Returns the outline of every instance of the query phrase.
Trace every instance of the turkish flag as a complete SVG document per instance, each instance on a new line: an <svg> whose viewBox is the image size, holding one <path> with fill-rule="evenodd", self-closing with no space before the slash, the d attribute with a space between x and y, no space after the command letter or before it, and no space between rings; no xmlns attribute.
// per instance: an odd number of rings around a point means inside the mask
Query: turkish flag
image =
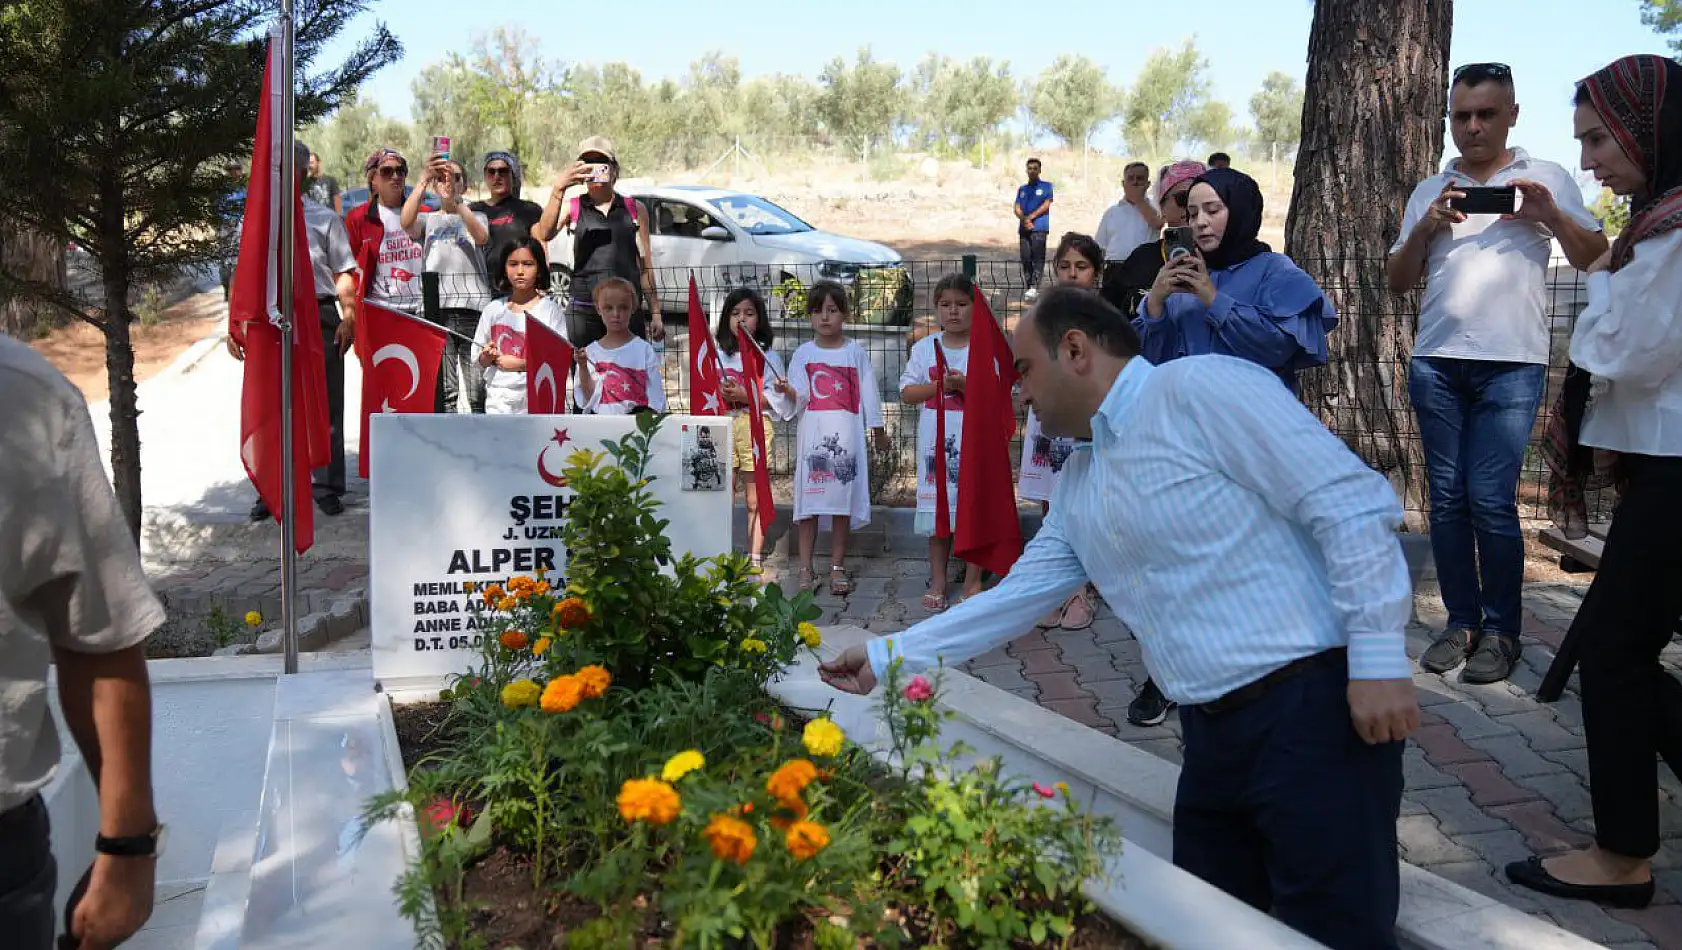
<svg viewBox="0 0 1682 950"><path fill-rule="evenodd" d="M689 280L689 300L690 410L692 414L725 415L720 383L723 375L715 344L700 299L695 278L692 273Z"/></svg>
<svg viewBox="0 0 1682 950"><path fill-rule="evenodd" d="M749 397L748 418L755 462L754 479L758 517L761 531L765 530L775 519L774 498L771 488L764 422L765 399L763 389L765 370L763 355L756 341L739 325L736 329L738 349L741 356L744 385Z"/></svg>
<svg viewBox="0 0 1682 950"><path fill-rule="evenodd" d="M960 452L959 494L954 552L959 558L1001 575L1007 574L1023 549L1009 454L1009 441L1016 427L1011 395L1017 379L1013 354L984 294L978 289L975 295Z"/></svg>
<svg viewBox="0 0 1682 950"><path fill-rule="evenodd" d="M856 414L860 412L861 394L858 369L852 365L839 366L823 363L810 362L806 364L810 394L807 405L807 411L843 411Z"/></svg>
<svg viewBox="0 0 1682 950"><path fill-rule="evenodd" d="M271 32L235 275L230 289L229 334L244 350L241 408L241 458L248 476L262 501L278 522L284 517L283 480L287 462L283 452L282 346L278 251L286 239L293 243L293 344L290 393L293 487L294 547L300 555L313 545L313 507L311 503L311 468L327 464L330 438L322 335L300 193L295 192L291 209L281 208L282 151L294 147L290 129L280 128L282 89L276 83L286 73L281 46Z"/></svg>
<svg viewBox="0 0 1682 950"><path fill-rule="evenodd" d="M446 337L443 331L414 317L363 299L361 303L362 319L358 328L364 377L359 471L367 478L371 451L369 419L373 413L432 413L436 406L436 389Z"/></svg>
<svg viewBox="0 0 1682 950"><path fill-rule="evenodd" d="M929 401L935 408L935 447L933 472L935 480L935 538L949 538L952 534L950 519L950 502L948 492L948 462L946 454L946 403L944 381L948 373L948 367L943 349L938 338L933 341L935 353L934 380L936 385L935 396Z"/></svg>
<svg viewBox="0 0 1682 950"><path fill-rule="evenodd" d="M527 414L562 414L566 412L565 391L570 371L574 363L574 347L564 338L528 313L526 321L527 397Z"/></svg>

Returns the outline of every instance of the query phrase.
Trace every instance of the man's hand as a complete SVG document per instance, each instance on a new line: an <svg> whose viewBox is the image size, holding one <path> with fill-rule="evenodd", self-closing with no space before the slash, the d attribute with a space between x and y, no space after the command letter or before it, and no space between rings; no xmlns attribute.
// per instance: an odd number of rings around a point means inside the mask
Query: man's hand
<svg viewBox="0 0 1682 950"><path fill-rule="evenodd" d="M335 331L334 340L338 347L341 357L349 352L354 343L355 333L355 322L354 317L342 319Z"/></svg>
<svg viewBox="0 0 1682 950"><path fill-rule="evenodd" d="M1502 216L1504 220L1523 220L1550 226L1556 221L1560 212L1551 192L1545 184L1531 180L1520 179L1510 182L1523 197L1515 214Z"/></svg>
<svg viewBox="0 0 1682 950"><path fill-rule="evenodd" d="M132 937L151 916L154 898L156 862L153 858L119 857L101 854L96 856L86 892L74 909L70 931L80 950L110 950Z"/></svg>
<svg viewBox="0 0 1682 950"><path fill-rule="evenodd" d="M225 338L225 346L229 354L237 361L243 362L245 358L244 348L240 344L231 334Z"/></svg>
<svg viewBox="0 0 1682 950"><path fill-rule="evenodd" d="M1466 220L1466 215L1450 206L1453 199L1466 197L1464 192L1456 190L1456 185L1450 181L1432 202L1422 222L1433 233L1452 225Z"/></svg>
<svg viewBox="0 0 1682 950"><path fill-rule="evenodd" d="M1346 691L1353 724L1360 737L1369 744L1403 740L1420 725L1420 714L1414 682L1410 678L1386 680L1351 680Z"/></svg>
<svg viewBox="0 0 1682 950"><path fill-rule="evenodd" d="M858 695L868 695L876 688L877 680L869 661L865 645L856 645L849 648L836 658L819 666L820 677L825 683L838 690Z"/></svg>

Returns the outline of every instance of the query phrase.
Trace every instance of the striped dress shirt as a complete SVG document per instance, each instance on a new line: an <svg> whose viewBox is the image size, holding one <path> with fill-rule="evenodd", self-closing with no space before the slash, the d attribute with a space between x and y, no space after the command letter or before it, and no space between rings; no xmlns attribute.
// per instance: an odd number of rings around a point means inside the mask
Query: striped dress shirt
<svg viewBox="0 0 1682 950"><path fill-rule="evenodd" d="M1403 635L1411 610L1411 581L1396 533L1401 509L1390 484L1345 447L1266 368L1228 356L1203 355L1154 366L1140 357L1128 361L1092 421L1093 439L1067 460L1046 520L1009 575L997 587L890 638L871 641L868 656L878 678L897 654L910 670L963 661L1016 638L1089 579L1140 641L1146 666L1166 697L1185 705L1212 701L1296 659L1335 647L1347 647L1352 679L1403 679L1412 675Z"/></svg>

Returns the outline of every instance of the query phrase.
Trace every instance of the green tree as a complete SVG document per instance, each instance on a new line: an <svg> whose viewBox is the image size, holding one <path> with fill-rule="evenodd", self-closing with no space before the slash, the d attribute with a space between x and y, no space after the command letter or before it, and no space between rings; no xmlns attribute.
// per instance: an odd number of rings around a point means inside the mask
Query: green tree
<svg viewBox="0 0 1682 950"><path fill-rule="evenodd" d="M225 197L239 178L229 167L249 163L265 60L260 31L271 22L272 6L259 0L34 0L8 8L0 27L0 166L28 186L0 190L0 220L14 220L61 243L76 242L96 261L103 295L99 303L81 300L45 282L10 272L0 273L0 296L31 296L103 332L110 393L112 467L116 491L128 525L138 538L141 520L140 446L131 329L131 291L221 255L215 224L229 211ZM306 7L297 32L297 119L306 123L326 113L377 69L396 58L401 48L384 26L376 23L339 67L311 68L320 51L367 6L362 0L317 0Z"/></svg>
<svg viewBox="0 0 1682 950"><path fill-rule="evenodd" d="M1093 131L1104 122L1115 116L1122 106L1123 93L1109 82L1102 68L1084 56L1064 54L1060 56L1034 80L1027 104L1033 120L1072 147L1084 147Z"/></svg>
<svg viewBox="0 0 1682 950"><path fill-rule="evenodd" d="M1221 151L1230 149L1241 137L1241 132L1233 125L1231 108L1225 103L1217 100L1210 100L1203 103L1190 113L1185 123L1185 134L1181 136L1182 140L1197 143L1209 151Z"/></svg>
<svg viewBox="0 0 1682 950"><path fill-rule="evenodd" d="M1136 154L1158 159L1170 156L1179 142L1200 139L1190 126L1195 115L1204 123L1219 116L1212 114L1198 115L1208 98L1209 84L1205 76L1208 64L1197 48L1193 39L1187 39L1179 50L1156 49L1150 54L1135 80L1124 115L1124 135L1129 149ZM1230 126L1230 109L1225 116Z"/></svg>
<svg viewBox="0 0 1682 950"><path fill-rule="evenodd" d="M1016 84L1008 62L996 63L988 57L976 57L962 64L940 54L930 53L911 74L909 93L913 103L912 114L921 141L942 150L967 150L996 133L1000 124L1014 112L1018 104Z"/></svg>
<svg viewBox="0 0 1682 950"><path fill-rule="evenodd" d="M452 53L445 64L464 75L462 94L464 106L476 110L483 120L489 136L501 134L512 152L522 156L530 152L532 122L537 113L557 105L556 95L565 84L565 68L542 57L535 37L519 34L507 27L498 27L489 33L475 36L470 57Z"/></svg>
<svg viewBox="0 0 1682 950"><path fill-rule="evenodd" d="M1259 154L1277 157L1282 160L1294 152L1301 137L1301 127L1304 92L1294 78L1284 72L1272 71L1265 77L1260 89L1250 98L1249 107L1255 128L1254 144Z"/></svg>
<svg viewBox="0 0 1682 950"><path fill-rule="evenodd" d="M1682 51L1682 36L1673 35L1682 32L1682 0L1642 0L1642 22L1661 34L1672 35L1671 45L1674 50Z"/></svg>
<svg viewBox="0 0 1682 950"><path fill-rule="evenodd" d="M816 102L816 111L827 132L867 155L872 143L888 138L903 118L905 102L899 67L876 60L868 46L858 51L854 64L850 66L840 57L831 60L820 73L819 81L822 87Z"/></svg>
<svg viewBox="0 0 1682 950"><path fill-rule="evenodd" d="M415 131L429 139L434 135L449 135L452 139L452 156L467 168L470 182L475 177L476 165L493 141L502 144L491 132L492 124L481 110L483 104L475 93L473 75L459 63L446 61L428 65L411 83L412 109Z"/></svg>
<svg viewBox="0 0 1682 950"><path fill-rule="evenodd" d="M779 141L806 138L816 133L819 124L817 103L820 95L818 87L805 77L781 74L751 79L743 88L741 106L744 121L757 137L766 137L776 146Z"/></svg>

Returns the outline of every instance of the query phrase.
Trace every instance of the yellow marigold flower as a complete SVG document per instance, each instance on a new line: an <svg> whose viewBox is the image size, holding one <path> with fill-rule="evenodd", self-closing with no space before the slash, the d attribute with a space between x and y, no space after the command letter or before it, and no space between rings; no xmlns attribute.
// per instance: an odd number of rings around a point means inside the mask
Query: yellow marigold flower
<svg viewBox="0 0 1682 950"><path fill-rule="evenodd" d="M527 634L518 630L506 630L499 637L499 642L506 650L517 651L526 648L530 642Z"/></svg>
<svg viewBox="0 0 1682 950"><path fill-rule="evenodd" d="M803 731L802 742L807 751L812 755L823 758L833 757L839 754L843 746L845 736L843 730L830 719L820 718L808 722Z"/></svg>
<svg viewBox="0 0 1682 950"><path fill-rule="evenodd" d="M243 619L246 625L250 627L256 627L261 625L263 619L260 612L254 610L246 612Z"/></svg>
<svg viewBox="0 0 1682 950"><path fill-rule="evenodd" d="M541 696L541 709L547 713L566 713L575 708L583 697L583 685L575 675L566 675L550 680L545 687Z"/></svg>
<svg viewBox="0 0 1682 950"><path fill-rule="evenodd" d="M580 597L568 597L556 603L552 612L554 618L562 629L572 629L582 626L590 620L591 615L588 606Z"/></svg>
<svg viewBox="0 0 1682 950"><path fill-rule="evenodd" d="M715 857L744 865L748 861L756 847L757 840L752 828L746 821L726 815L716 815L710 821L703 832Z"/></svg>
<svg viewBox="0 0 1682 950"><path fill-rule="evenodd" d="M617 797L617 805L622 818L628 822L643 821L656 826L666 825L676 818L681 808L681 801L675 789L668 782L652 779L633 779L625 781Z"/></svg>
<svg viewBox="0 0 1682 950"><path fill-rule="evenodd" d="M704 766L705 762L704 756L698 750L689 750L679 753L670 758L665 764L662 770L661 777L665 782L677 782L688 774Z"/></svg>
<svg viewBox="0 0 1682 950"><path fill-rule="evenodd" d="M766 789L771 796L786 805L790 802L798 801L801 793L817 776L817 769L809 760L797 759L784 764L775 771L767 780Z"/></svg>
<svg viewBox="0 0 1682 950"><path fill-rule="evenodd" d="M533 592L536 595L545 595L551 590L551 586L547 580L540 580L536 585Z"/></svg>
<svg viewBox="0 0 1682 950"><path fill-rule="evenodd" d="M798 635L808 648L815 649L821 645L822 641L821 633L816 626L808 622L801 622L797 629Z"/></svg>
<svg viewBox="0 0 1682 950"><path fill-rule="evenodd" d="M764 641L757 638L747 638L742 641L741 648L744 652L763 654L768 651L768 646Z"/></svg>
<svg viewBox="0 0 1682 950"><path fill-rule="evenodd" d="M520 679L507 684L501 691L501 702L506 708L515 709L535 705L539 700L542 689L537 683L529 679Z"/></svg>
<svg viewBox="0 0 1682 950"><path fill-rule="evenodd" d="M830 842L829 834L823 826L809 820L801 820L793 823L786 832L785 841L788 851L796 860L805 861L822 851Z"/></svg>
<svg viewBox="0 0 1682 950"><path fill-rule="evenodd" d="M532 652L535 657L541 657L549 648L552 644L552 638L546 636L540 638L532 644Z"/></svg>
<svg viewBox="0 0 1682 950"><path fill-rule="evenodd" d="M590 699L596 699L604 695L611 683L612 679L611 674L603 667L599 665L588 665L581 668L574 674L581 683L583 696Z"/></svg>
<svg viewBox="0 0 1682 950"><path fill-rule="evenodd" d="M504 596L496 605L498 610L506 612L512 611L518 604L516 597L510 596Z"/></svg>
<svg viewBox="0 0 1682 950"><path fill-rule="evenodd" d="M1055 787L1066 797L1070 795L1070 790L1067 783L1062 781L1055 782Z"/></svg>

